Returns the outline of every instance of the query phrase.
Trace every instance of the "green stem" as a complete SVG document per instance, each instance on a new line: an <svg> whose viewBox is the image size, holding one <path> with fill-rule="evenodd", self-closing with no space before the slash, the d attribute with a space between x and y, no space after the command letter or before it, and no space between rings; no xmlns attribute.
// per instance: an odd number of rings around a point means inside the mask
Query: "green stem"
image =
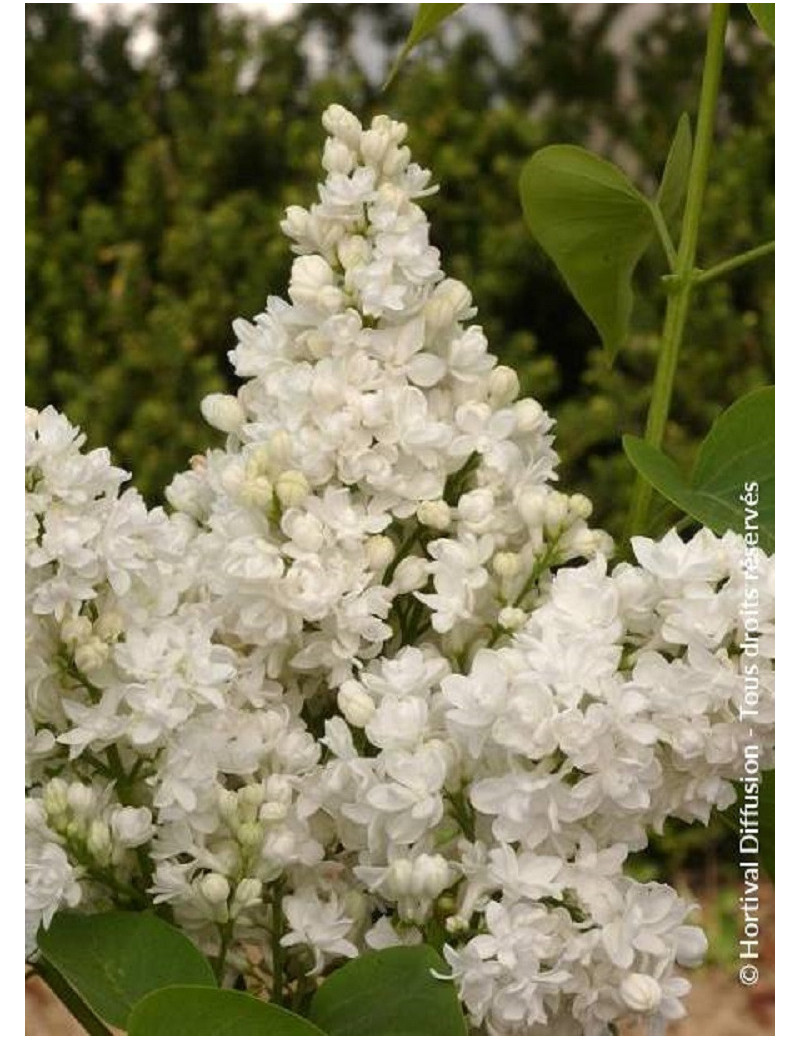
<svg viewBox="0 0 800 1040"><path fill-rule="evenodd" d="M651 207L652 217L663 249L667 260L670 271L674 271L677 260L677 253L660 207L654 203Z"/></svg>
<svg viewBox="0 0 800 1040"><path fill-rule="evenodd" d="M111 1032L61 974L58 970L40 955L36 963L36 971L55 995L84 1028L90 1036L105 1035L112 1035Z"/></svg>
<svg viewBox="0 0 800 1040"><path fill-rule="evenodd" d="M737 255L710 268L697 275L695 283L699 285L705 284L736 269L749 263L775 253L775 241L773 240Z"/></svg>
<svg viewBox="0 0 800 1040"><path fill-rule="evenodd" d="M233 931L233 923L229 921L225 924L219 926L220 943L220 947L212 966L219 986L222 987L224 976L227 955L231 940Z"/></svg>
<svg viewBox="0 0 800 1040"><path fill-rule="evenodd" d="M281 940L284 928L284 920L282 907L283 883L280 878L272 886L271 950L272 956L272 966L273 988L270 1001L283 1007L284 1003L283 991L284 981L284 949L281 945Z"/></svg>
<svg viewBox="0 0 800 1040"><path fill-rule="evenodd" d="M666 309L661 347L644 438L652 447L661 448L670 407L678 357L695 280L695 262L703 200L707 181L717 102L722 69L729 4L712 4L699 105L696 140L690 169L688 189L670 295ZM628 536L645 530L653 489L645 478L637 473L628 524Z"/></svg>
<svg viewBox="0 0 800 1040"><path fill-rule="evenodd" d="M383 576L381 583L384 585L389 585L393 579L396 570L398 566L408 555L419 535L419 527L415 522L411 530L398 549L396 555L387 568Z"/></svg>

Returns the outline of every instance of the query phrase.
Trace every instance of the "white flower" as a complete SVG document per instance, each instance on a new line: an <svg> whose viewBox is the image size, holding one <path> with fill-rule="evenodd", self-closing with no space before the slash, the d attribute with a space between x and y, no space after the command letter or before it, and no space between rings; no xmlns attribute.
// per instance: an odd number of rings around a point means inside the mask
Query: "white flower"
<svg viewBox="0 0 800 1040"><path fill-rule="evenodd" d="M662 996L661 988L658 982L650 976L639 973L631 973L623 979L620 989L620 993L625 1003L631 1010L641 1013L649 1013L657 1009L661 1002Z"/></svg>
<svg viewBox="0 0 800 1040"><path fill-rule="evenodd" d="M354 922L344 912L337 897L332 894L328 900L322 899L312 889L301 889L294 895L285 897L283 907L290 929L281 939L281 946L288 947L301 945L310 949L314 958L314 966L309 974L318 975L331 960L340 957L350 958L356 956L358 951L354 944L346 938Z"/></svg>
<svg viewBox="0 0 800 1040"><path fill-rule="evenodd" d="M209 424L226 433L237 433L245 421L245 412L237 399L231 396L218 393L214 393L206 396L201 403L201 409L203 416Z"/></svg>
<svg viewBox="0 0 800 1040"><path fill-rule="evenodd" d="M104 450L84 451L84 436L53 409L26 412L26 898L30 930L65 906L89 913L109 904L113 890L147 892L210 958L227 957L237 972L252 948L286 947L287 986L371 948L420 943L445 926L447 960L474 1030L496 1035L604 1035L629 1010L644 1014L653 1033L681 1014L688 985L674 970L701 962L706 939L686 921L690 908L668 885L639 885L623 873L627 857L670 817L707 821L713 808L731 804L747 743L759 743L764 769L774 761L774 562L758 553L759 713L743 722L738 711L746 675L743 540L735 534L633 540L638 563L607 567L612 542L588 525L591 502L556 489L552 420L534 399L518 399L519 379L490 353L467 287L446 277L418 200L436 190L405 146L406 126L379 115L367 128L339 105L325 111L324 180L309 208L291 206L282 225L295 255L287 300L269 296L263 314L234 322L237 394L205 397L202 414L227 436L224 446L194 457L166 490L173 514L148 508Z"/></svg>
<svg viewBox="0 0 800 1040"><path fill-rule="evenodd" d="M113 811L110 822L111 830L114 842L126 848L134 848L145 844L153 837L154 829L152 821L152 815L149 809L145 807L134 808L129 806L119 808Z"/></svg>
<svg viewBox="0 0 800 1040"><path fill-rule="evenodd" d="M42 847L33 861L26 865L26 911L34 912L44 927L48 927L56 911L62 907L74 907L79 903L82 893L75 871L64 849L55 843L49 842Z"/></svg>

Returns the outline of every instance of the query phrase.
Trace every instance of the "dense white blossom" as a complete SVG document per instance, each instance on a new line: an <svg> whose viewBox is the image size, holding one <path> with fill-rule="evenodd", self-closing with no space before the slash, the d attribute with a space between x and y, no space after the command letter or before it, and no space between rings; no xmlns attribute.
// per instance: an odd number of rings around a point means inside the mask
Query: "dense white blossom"
<svg viewBox="0 0 800 1040"><path fill-rule="evenodd" d="M434 191L428 173L411 162L404 125L378 116L368 128L337 105L325 113L324 182L311 209L291 207L282 226L296 252L286 301L272 297L254 321L237 320L231 360L242 383L236 396L210 395L201 406L208 421L226 435L224 445L195 458L165 492L173 512L148 508L103 451L83 452L83 436L52 408L26 416L28 809L27 904L32 923L47 926L57 908L169 905L177 923L234 975L256 943L269 972L277 948L296 975L313 977L366 949L447 938L443 951L474 1028L498 1034L606 1034L617 1018L641 1013L653 1031L680 1014L687 985L674 968L698 964L704 951L703 933L685 922L691 908L667 885L637 883L623 873L626 858L671 816L693 822L732 802L746 742L758 739L768 765L772 726L773 561L760 552L760 714L741 724L743 543L735 534L633 539L636 562L612 564L613 542L587 525L591 503L556 490L552 422L535 400L518 400L519 380L490 354L467 288L444 275L419 200Z"/></svg>

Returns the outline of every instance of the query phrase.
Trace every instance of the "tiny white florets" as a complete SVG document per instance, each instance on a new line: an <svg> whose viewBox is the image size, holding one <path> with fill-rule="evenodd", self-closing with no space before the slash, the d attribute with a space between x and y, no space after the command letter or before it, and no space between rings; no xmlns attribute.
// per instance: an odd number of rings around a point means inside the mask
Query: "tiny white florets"
<svg viewBox="0 0 800 1040"><path fill-rule="evenodd" d="M63 907L97 910L124 891L128 906L163 902L202 949L236 964L248 942L275 953L266 936L278 918L286 922L278 943L297 976L315 977L360 951L447 936L444 953L474 1028L497 1034L602 1034L631 1011L647 1017L651 1031L681 1014L686 985L674 965L697 965L706 951L703 933L684 922L691 909L668 885L642 885L624 875L624 859L670 816L695 821L730 802L745 743L756 734L768 761L772 730L773 561L760 553L761 697L759 716L740 724L741 538L702 531L693 538L633 539L637 562L611 566L612 540L587 526L592 503L555 490L552 422L536 400L520 399L517 375L490 354L466 285L445 277L418 199L431 193L430 175L411 161L405 125L379 116L367 127L339 105L325 111L324 181L311 208L290 207L282 226L296 252L286 301L272 298L253 322L238 320L232 363L243 383L238 395L209 394L200 406L209 423L228 436L174 479L166 493L173 513L148 509L104 451L83 451L83 436L53 409L26 412L27 722L29 784L26 904L33 929Z"/></svg>

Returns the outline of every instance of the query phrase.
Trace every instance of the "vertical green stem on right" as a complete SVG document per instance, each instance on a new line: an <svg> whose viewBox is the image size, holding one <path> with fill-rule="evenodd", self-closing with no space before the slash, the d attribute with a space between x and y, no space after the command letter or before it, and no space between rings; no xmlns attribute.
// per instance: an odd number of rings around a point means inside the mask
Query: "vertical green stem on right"
<svg viewBox="0 0 800 1040"><path fill-rule="evenodd" d="M695 141L690 170L687 196L664 322L660 351L646 427L645 440L657 449L661 446L669 412L678 357L695 280L695 263L700 222L707 179L724 53L724 43L730 4L712 4L703 72ZM645 531L652 495L652 487L642 476L637 474L629 517L628 536Z"/></svg>

